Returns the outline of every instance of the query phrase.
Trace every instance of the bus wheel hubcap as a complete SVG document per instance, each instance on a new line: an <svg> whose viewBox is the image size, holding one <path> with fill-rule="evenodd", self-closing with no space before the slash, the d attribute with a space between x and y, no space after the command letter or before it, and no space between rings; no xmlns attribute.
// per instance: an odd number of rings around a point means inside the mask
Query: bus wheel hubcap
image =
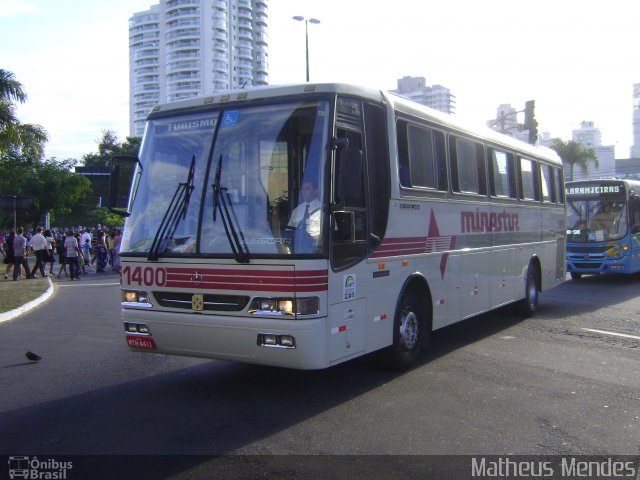
<svg viewBox="0 0 640 480"><path fill-rule="evenodd" d="M400 327L400 342L403 348L407 351L413 350L416 344L418 337L418 319L414 312L407 310L402 315Z"/></svg>

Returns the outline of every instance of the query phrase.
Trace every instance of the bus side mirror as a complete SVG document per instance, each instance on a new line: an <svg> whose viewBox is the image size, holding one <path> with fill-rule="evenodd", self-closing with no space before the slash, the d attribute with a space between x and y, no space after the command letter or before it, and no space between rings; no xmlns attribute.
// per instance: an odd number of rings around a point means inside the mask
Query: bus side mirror
<svg viewBox="0 0 640 480"><path fill-rule="evenodd" d="M109 210L113 213L125 217L131 216L128 210L129 198L136 170L136 166L139 166L139 171L142 172L142 166L138 158L134 156L113 156L111 162L111 167L109 193Z"/></svg>

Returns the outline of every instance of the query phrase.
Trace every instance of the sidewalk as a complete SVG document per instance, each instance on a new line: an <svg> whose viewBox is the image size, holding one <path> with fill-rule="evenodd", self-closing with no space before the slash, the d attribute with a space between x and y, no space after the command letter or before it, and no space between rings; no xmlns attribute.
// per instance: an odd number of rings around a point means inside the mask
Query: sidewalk
<svg viewBox="0 0 640 480"><path fill-rule="evenodd" d="M4 312L0 313L0 323L11 320L35 308L48 300L55 292L55 284L60 283L71 283L70 278L63 273L61 278L58 278L57 274L49 275L47 279L48 283L48 288L41 295L17 308ZM76 284L81 285L86 279L115 277L119 279L119 273L112 271L109 266L104 273L97 273L93 266L86 266L86 274L80 274L80 279ZM55 264L54 272L59 269L59 265Z"/></svg>
<svg viewBox="0 0 640 480"><path fill-rule="evenodd" d="M21 306L14 309L6 312L0 313L0 323L11 320L36 307L43 303L47 300L53 295L54 291L54 286L52 281L50 277L47 278L49 286L45 292L35 299L26 303Z"/></svg>

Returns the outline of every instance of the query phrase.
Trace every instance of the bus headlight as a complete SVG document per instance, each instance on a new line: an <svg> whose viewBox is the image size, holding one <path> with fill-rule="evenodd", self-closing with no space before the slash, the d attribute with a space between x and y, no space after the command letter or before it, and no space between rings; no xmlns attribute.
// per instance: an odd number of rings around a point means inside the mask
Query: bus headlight
<svg viewBox="0 0 640 480"><path fill-rule="evenodd" d="M130 307L141 307L148 308L152 307L150 297L148 293L144 291L129 290L123 289L122 292L122 305Z"/></svg>
<svg viewBox="0 0 640 480"><path fill-rule="evenodd" d="M259 297L255 297L252 301L249 307L249 313L259 315L291 316L296 315L311 315L319 313L319 301L318 297L287 298Z"/></svg>

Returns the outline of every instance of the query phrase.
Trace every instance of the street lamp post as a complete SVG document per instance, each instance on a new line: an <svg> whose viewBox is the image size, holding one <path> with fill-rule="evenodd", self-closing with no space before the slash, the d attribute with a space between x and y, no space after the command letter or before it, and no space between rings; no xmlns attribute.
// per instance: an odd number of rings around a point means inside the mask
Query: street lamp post
<svg viewBox="0 0 640 480"><path fill-rule="evenodd" d="M293 19L297 21L305 21L305 34L306 56L306 82L309 82L309 56L308 35L308 23L319 24L320 20L313 18L306 19L305 17L301 16L294 16Z"/></svg>

